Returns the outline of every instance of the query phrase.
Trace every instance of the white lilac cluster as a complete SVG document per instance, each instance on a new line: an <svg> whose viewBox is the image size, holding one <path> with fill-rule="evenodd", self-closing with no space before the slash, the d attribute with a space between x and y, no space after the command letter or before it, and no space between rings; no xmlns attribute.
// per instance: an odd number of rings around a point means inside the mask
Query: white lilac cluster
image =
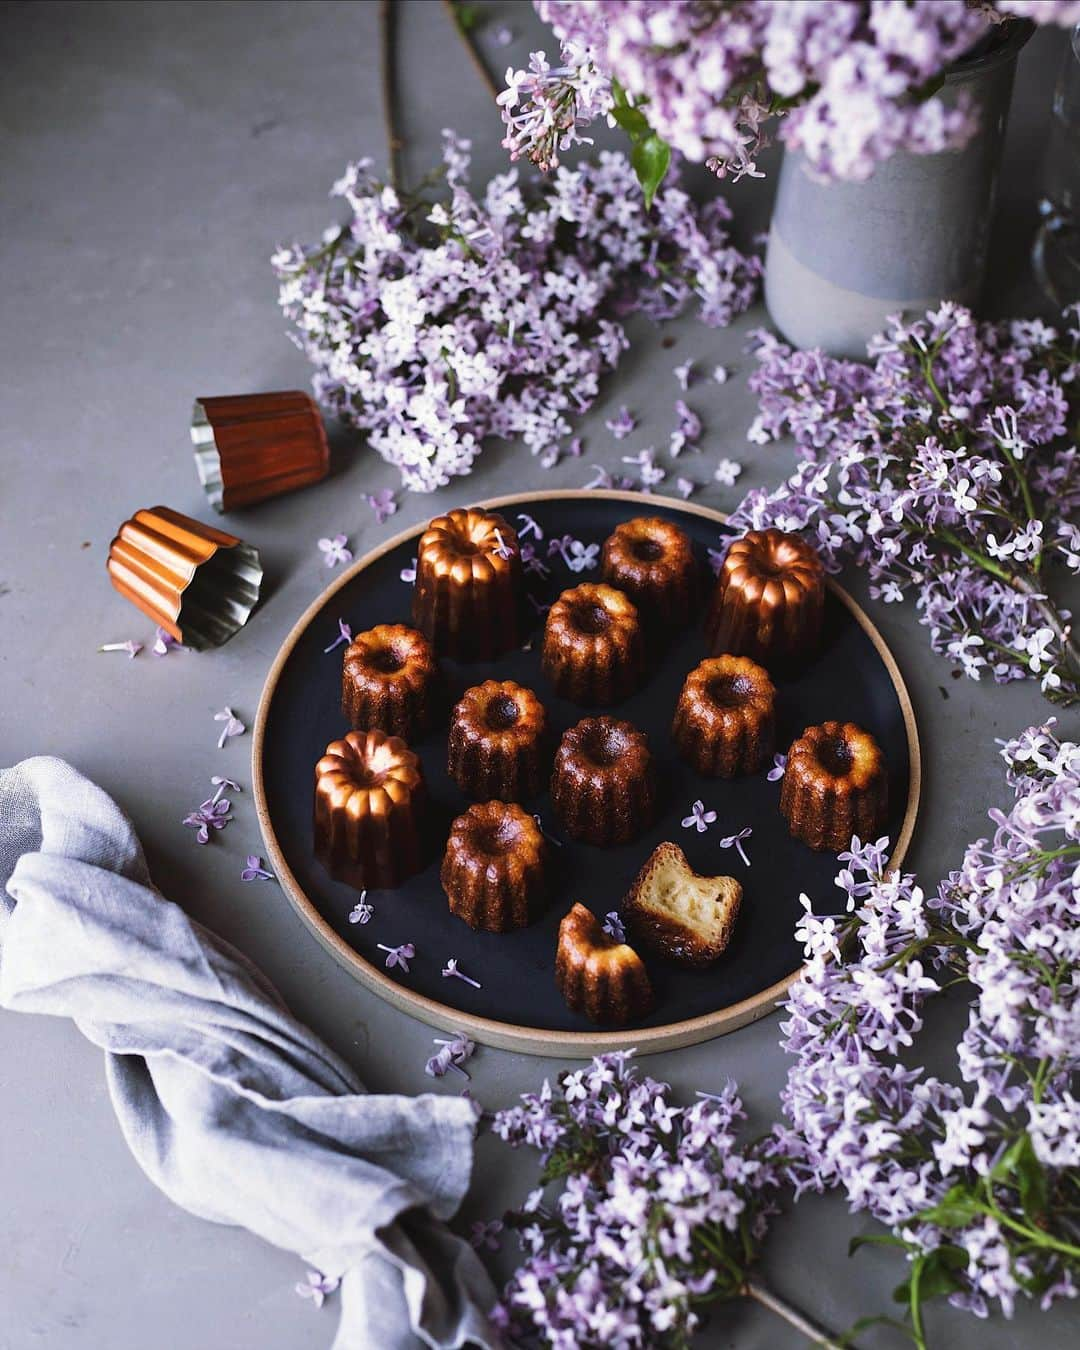
<svg viewBox="0 0 1080 1350"><path fill-rule="evenodd" d="M794 350L766 333L755 334L758 367L749 380L760 404L749 438L763 443L791 433L802 461L780 488L749 492L731 519L736 528L775 527L807 533L831 571L850 558L869 570L872 595L888 603L913 597L934 648L976 680L987 674L1000 682L1035 676L1050 699L1068 703L1080 696L1080 653L1068 613L1053 597L1055 571L1080 574L1080 462L1073 436L1080 365L1080 329L1075 311L1067 312L1064 333L1035 320L977 324L966 309L948 304L911 323L896 319L870 345L871 365L828 358L819 352Z"/></svg>
<svg viewBox="0 0 1080 1350"><path fill-rule="evenodd" d="M272 259L280 281L280 305L296 326L295 340L316 367L314 386L318 399L366 434L369 444L399 469L407 488L428 492L469 471L486 438L519 439L544 463L553 462L575 416L592 406L603 373L615 367L628 342L620 318L634 311L662 321L696 302L704 323L722 326L748 307L756 293L761 261L735 250L727 236L728 207L719 199L699 208L675 183L664 187L647 219L634 205L634 174L625 156L607 153L572 170L564 168L527 193L514 170L494 178L480 197L469 190L469 143L444 132L445 191L438 200L404 197L373 179L369 162L354 163L333 189L349 206L349 218L316 248L284 247Z"/></svg>
<svg viewBox="0 0 1080 1350"><path fill-rule="evenodd" d="M510 1144L538 1149L543 1163L541 1185L507 1221L519 1231L526 1258L505 1290L495 1320L515 1338L568 1350L640 1350L640 1346L683 1345L699 1324L701 1304L741 1295L747 1270L765 1234L775 1176L772 1166L737 1142L742 1107L732 1085L683 1109L672 1104L669 1086L642 1073L625 1053L599 1056L589 1067L560 1075L555 1089L546 1079L540 1093L522 1097L523 1104L496 1114L494 1131Z"/></svg>
<svg viewBox="0 0 1080 1350"><path fill-rule="evenodd" d="M808 959L805 978L794 984L783 1029L786 1049L795 1057L782 1098L787 1123L775 1132L775 1159L798 1193L836 1188L845 1193L853 1210L868 1211L891 1231L883 1239L905 1250L911 1273L906 1286L916 1344L925 1344L920 1302L938 1293L982 1317L996 1304L1008 1316L1021 1296L1049 1303L1076 1295L1080 1274L1080 1102L1074 1094L1080 1063L1080 745L1057 740L1051 724L1030 729L1002 749L1016 799L1008 811L991 810L995 833L968 846L962 864L929 896L907 875L886 870L886 841L852 845L838 879L851 917L805 915L800 932ZM912 1049L934 996L960 979L972 989L968 1022L957 1048L958 1082L948 1082L913 1067Z"/></svg>
<svg viewBox="0 0 1080 1350"><path fill-rule="evenodd" d="M500 100L508 134L504 142L514 158L526 155L545 168L557 162L558 152L583 139L582 129L603 114L632 132L643 118L651 132L692 161L705 162L720 176L760 176L755 157L768 142L771 123L779 117L779 139L803 152L816 173L833 179L863 179L898 149L927 154L964 145L978 127L973 107L963 96L951 104L936 95L943 70L981 42L993 42L995 27L1010 15L1063 26L1080 22L1080 5L1073 0L850 0L730 0L534 0L540 16L551 25L562 46L562 60L553 68L542 52L533 53L529 71L507 71L507 88Z"/></svg>

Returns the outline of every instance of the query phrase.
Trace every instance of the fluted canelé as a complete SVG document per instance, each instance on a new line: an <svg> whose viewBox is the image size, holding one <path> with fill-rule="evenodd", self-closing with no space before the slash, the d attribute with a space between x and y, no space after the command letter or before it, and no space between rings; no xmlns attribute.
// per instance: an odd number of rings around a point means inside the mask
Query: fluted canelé
<svg viewBox="0 0 1080 1350"><path fill-rule="evenodd" d="M676 709L672 730L673 739L682 757L702 775L728 778L758 772L773 752L775 733L775 688L766 671L748 658L726 655L703 660L686 678Z"/></svg>
<svg viewBox="0 0 1080 1350"><path fill-rule="evenodd" d="M817 552L801 536L772 529L751 531L731 544L718 575L705 628L711 654L745 655L772 670L792 667L811 658L819 647L825 596L825 572Z"/></svg>
<svg viewBox="0 0 1080 1350"><path fill-rule="evenodd" d="M634 603L622 592L604 584L585 583L562 593L547 614L542 653L542 669L560 696L583 706L609 705L619 702L640 687L645 672L645 650L639 615Z"/></svg>
<svg viewBox="0 0 1080 1350"><path fill-rule="evenodd" d="M314 835L316 855L334 878L358 889L396 887L425 865L423 831L427 794L420 760L402 740L374 729L365 733L351 731L342 739L331 743L315 768Z"/></svg>
<svg viewBox="0 0 1080 1350"><path fill-rule="evenodd" d="M474 805L452 823L440 875L451 911L472 928L501 933L526 926L537 918L545 905L546 842L536 820L517 804L494 801Z"/></svg>
<svg viewBox="0 0 1080 1350"><path fill-rule="evenodd" d="M541 792L546 777L547 743L546 713L536 694L515 682L490 680L468 689L453 711L448 742L448 772L464 793L477 800L499 799L510 802L523 801Z"/></svg>
<svg viewBox="0 0 1080 1350"><path fill-rule="evenodd" d="M642 516L621 523L604 542L602 553L602 580L628 596L638 609L643 619L653 627L668 630L679 628L688 622L694 605L697 571L692 545L688 535L675 524L660 517Z"/></svg>
<svg viewBox="0 0 1080 1350"><path fill-rule="evenodd" d="M601 923L586 906L576 902L561 921L556 956L556 982L569 1007L601 1025L620 1026L647 1015L655 1003L653 990L643 962L633 948L606 933Z"/></svg>
<svg viewBox="0 0 1080 1350"><path fill-rule="evenodd" d="M416 579L413 603L413 621L431 642L436 654L462 661L491 660L521 644L522 631L520 607L522 597L520 553L516 533L500 514L460 507L430 521L418 545Z"/></svg>
<svg viewBox="0 0 1080 1350"><path fill-rule="evenodd" d="M567 834L574 839L601 847L633 841L654 821L656 807L655 771L645 734L630 723L605 716L584 719L564 733L557 752L551 782L551 796L555 811Z"/></svg>
<svg viewBox="0 0 1080 1350"><path fill-rule="evenodd" d="M864 840L876 838L886 824L888 805L888 779L884 756L873 736L851 722L830 721L807 729L789 749L779 806L792 834L814 849L839 852L849 847L853 834Z"/></svg>
<svg viewBox="0 0 1080 1350"><path fill-rule="evenodd" d="M430 645L421 633L405 625L384 623L357 635L346 650L343 660L342 687L342 711L353 729L359 731L375 729L406 739L426 729L434 721L438 670Z"/></svg>

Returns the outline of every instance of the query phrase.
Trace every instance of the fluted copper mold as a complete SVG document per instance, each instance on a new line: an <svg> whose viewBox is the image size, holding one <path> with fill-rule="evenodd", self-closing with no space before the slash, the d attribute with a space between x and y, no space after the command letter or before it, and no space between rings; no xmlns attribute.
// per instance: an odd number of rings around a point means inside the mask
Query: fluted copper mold
<svg viewBox="0 0 1080 1350"><path fill-rule="evenodd" d="M536 695L530 690L511 681L490 680L467 690L453 711L448 741L448 773L467 796L477 800L523 801L539 793L545 783L545 761L551 759L547 747L547 723L545 710Z"/></svg>
<svg viewBox="0 0 1080 1350"><path fill-rule="evenodd" d="M725 655L704 660L687 676L680 695L672 727L672 736L680 755L702 775L725 778L758 772L773 752L775 736L775 688L765 669L748 658Z"/></svg>
<svg viewBox="0 0 1080 1350"><path fill-rule="evenodd" d="M625 593L638 608L643 618L652 626L669 630L681 627L688 622L694 605L697 571L691 540L677 525L658 517L636 517L620 524L604 542L602 553L602 580Z"/></svg>
<svg viewBox="0 0 1080 1350"><path fill-rule="evenodd" d="M601 847L633 841L654 821L656 806L655 772L645 734L629 722L602 716L584 719L564 732L556 755L550 788L553 806L567 834L574 839Z"/></svg>
<svg viewBox="0 0 1080 1350"><path fill-rule="evenodd" d="M525 927L536 919L544 907L546 890L545 881L546 843L536 820L518 805L496 801L473 805L452 824L440 874L451 912L473 928L494 932L504 932Z"/></svg>
<svg viewBox="0 0 1080 1350"><path fill-rule="evenodd" d="M829 850L837 853L849 847L853 834L864 840L875 838L886 824L888 804L888 779L883 754L872 735L852 723L829 722L807 729L788 751L779 807L793 835L817 851Z"/></svg>
<svg viewBox="0 0 1080 1350"><path fill-rule="evenodd" d="M555 975L557 984L569 1007L601 1025L620 1026L646 1015L654 1005L654 995L644 963L632 947L608 935L600 922L585 905L575 903L561 921L558 938Z"/></svg>
<svg viewBox="0 0 1080 1350"><path fill-rule="evenodd" d="M185 645L199 651L223 644L246 623L260 596L263 572L258 550L234 536L162 506L140 510L121 525L108 550L107 569L113 586L152 620Z"/></svg>
<svg viewBox="0 0 1080 1350"><path fill-rule="evenodd" d="M638 688L645 675L645 648L639 615L636 607L624 593L605 584L585 583L562 593L548 612L542 648L542 669L560 696L583 706L609 705L621 701Z"/></svg>
<svg viewBox="0 0 1080 1350"><path fill-rule="evenodd" d="M428 795L420 761L401 739L374 729L366 733L350 732L341 740L331 742L315 769L314 820L315 853L332 877L358 889L396 887L424 866L424 819Z"/></svg>
<svg viewBox="0 0 1080 1350"><path fill-rule="evenodd" d="M324 425L315 402L302 390L196 399L193 405L191 435L199 480L212 506L219 512L232 511L322 480L328 472L329 454Z"/></svg>
<svg viewBox="0 0 1080 1350"><path fill-rule="evenodd" d="M751 531L731 544L718 576L706 625L706 633L712 654L744 655L772 669L785 668L812 657L819 645L825 594L825 572L817 552L800 536L770 528L763 531Z"/></svg>
<svg viewBox="0 0 1080 1350"><path fill-rule="evenodd" d="M426 729L435 719L438 670L429 642L416 630L402 624L382 624L357 635L345 651L342 673L342 712L354 731L376 729L406 739Z"/></svg>
<svg viewBox="0 0 1080 1350"><path fill-rule="evenodd" d="M521 644L522 573L517 535L500 514L459 507L431 521L419 542L413 608L414 623L431 642L437 655L463 661L491 660Z"/></svg>

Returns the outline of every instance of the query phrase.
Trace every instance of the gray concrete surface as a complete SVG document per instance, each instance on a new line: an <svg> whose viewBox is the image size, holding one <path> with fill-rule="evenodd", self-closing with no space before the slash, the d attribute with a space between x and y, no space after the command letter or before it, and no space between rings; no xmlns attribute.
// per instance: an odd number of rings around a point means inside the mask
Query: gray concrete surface
<svg viewBox="0 0 1080 1350"><path fill-rule="evenodd" d="M455 1091L422 1075L432 1033L359 988L311 939L274 886L239 884L243 855L262 850L249 792L240 797L234 826L203 850L179 821L204 796L209 774L226 771L249 785L249 737L218 751L213 713L227 702L250 722L268 664L295 617L330 579L314 541L341 529L362 550L381 536L359 494L396 480L375 456L341 446L331 482L230 519L264 553L269 577L267 600L248 628L219 653L135 659L95 652L102 641L149 638L149 625L108 587L102 562L114 527L135 508L160 502L208 519L191 461L186 426L193 395L305 386L309 371L285 337L267 259L278 241L314 237L333 216L325 194L349 156L385 154L378 95L377 6L369 3L4 4L5 77L0 86L0 269L4 290L0 359L0 763L36 753L60 753L105 786L133 816L162 889L262 964L297 1013L356 1065L372 1089ZM321 1313L293 1294L300 1263L241 1232L213 1227L174 1208L138 1171L115 1128L97 1055L69 1023L7 1015L0 1020L0 1350L221 1350L327 1346L337 1317L332 1299ZM951 866L1002 790L994 741L1047 713L1035 689L953 681L909 611L874 609L911 686L926 748L926 793L912 860L929 882ZM693 390L708 429L707 465L723 451L747 465L740 487L777 480L790 460L786 449L747 446L746 331L765 319L759 310L725 332L680 321L672 351L647 326L585 425L586 465L617 456L602 421L624 400L643 415L633 447L664 439L673 422L673 364L687 356L732 367L732 382ZM809 1200L775 1226L764 1268L773 1287L837 1330L886 1307L899 1272L887 1253L845 1254L850 1234L870 1228L835 1199ZM408 0L401 21L403 124L413 174L432 163L443 124L473 135L480 176L503 165L498 122L439 5ZM1035 177L1061 38L1040 34L1022 57L995 243L990 309L1029 311L1038 304L1027 269ZM735 1077L757 1127L771 1120L784 1071L775 1017L723 1039L650 1062L685 1093ZM519 448L488 449L471 479L431 498L404 499L394 528L461 501L524 486L579 486L588 470L574 462L545 475ZM1068 1314L980 1323L935 1307L929 1318L935 1345L995 1349L1076 1344ZM532 1161L484 1140L465 1219L496 1214L532 1184ZM481 1049L472 1065L474 1094L489 1108L507 1103L560 1064ZM741 1306L718 1310L703 1346L786 1350L802 1341L766 1314ZM517 33L491 64L522 63L539 30L528 6L490 5ZM732 193L746 239L767 224L770 184L746 183ZM963 1013L959 1002L943 1010L927 1053L943 1055ZM713 487L701 498L724 508L737 493ZM860 1345L899 1344L894 1333L867 1333Z"/></svg>

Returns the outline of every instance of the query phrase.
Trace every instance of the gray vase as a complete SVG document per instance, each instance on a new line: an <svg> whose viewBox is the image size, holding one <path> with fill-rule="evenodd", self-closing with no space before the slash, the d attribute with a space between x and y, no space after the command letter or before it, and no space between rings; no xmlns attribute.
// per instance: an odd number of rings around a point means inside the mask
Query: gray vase
<svg viewBox="0 0 1080 1350"><path fill-rule="evenodd" d="M865 357L867 340L882 329L887 316L899 311L920 312L948 299L975 306L982 286L1000 157L1018 53L1032 31L1031 24L1014 24L993 49L958 62L946 76L942 97L949 101L963 88L977 104L980 129L964 149L927 156L899 152L879 166L866 182L823 182L812 176L800 152L785 151L770 230L765 271L765 300L772 320L786 339L800 347L819 347L836 356Z"/></svg>

